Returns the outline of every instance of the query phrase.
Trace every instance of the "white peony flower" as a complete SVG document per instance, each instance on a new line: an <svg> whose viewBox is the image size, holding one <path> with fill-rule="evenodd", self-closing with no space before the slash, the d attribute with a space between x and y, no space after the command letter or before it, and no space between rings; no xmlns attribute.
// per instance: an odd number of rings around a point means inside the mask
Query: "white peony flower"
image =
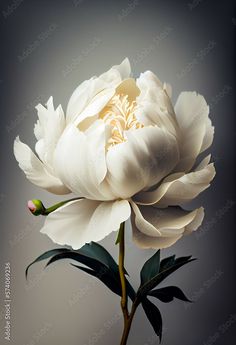
<svg viewBox="0 0 236 345"><path fill-rule="evenodd" d="M181 92L174 109L171 102L171 87L163 83L150 71L141 74L137 80L130 78L130 61L126 59L119 65L114 67L98 77L94 77L80 84L70 98L65 117L60 105L55 111L51 97L46 108L41 105L37 105L39 119L35 126L35 135L38 141L35 148L38 158L30 149L17 138L14 144L14 153L20 167L31 182L56 194L63 194L72 192L83 199L70 201L48 215L41 232L47 234L55 243L69 245L76 249L91 241L99 241L113 231L118 230L120 224L131 216L134 241L142 248L164 248L173 244L184 235L196 230L202 222L204 214L203 207L189 212L179 206L192 200L208 187L215 174L215 170L209 155L196 166L196 158L212 144L214 130L209 117L209 108L203 96L193 92Z"/></svg>

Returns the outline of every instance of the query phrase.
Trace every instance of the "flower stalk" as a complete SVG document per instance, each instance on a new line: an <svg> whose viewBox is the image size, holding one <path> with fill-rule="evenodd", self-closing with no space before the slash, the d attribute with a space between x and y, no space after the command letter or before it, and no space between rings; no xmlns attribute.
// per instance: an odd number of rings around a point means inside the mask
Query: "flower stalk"
<svg viewBox="0 0 236 345"><path fill-rule="evenodd" d="M128 338L132 322L137 308L139 303L137 299L133 303L131 311L124 323L124 327L121 341L120 345L126 345L127 343Z"/></svg>
<svg viewBox="0 0 236 345"><path fill-rule="evenodd" d="M124 235L125 229L125 222L121 223L119 233L119 270L121 285L122 292L121 303L121 308L123 313L124 319L124 321L128 319L127 297L126 281L125 274L124 262L125 256L125 233Z"/></svg>
<svg viewBox="0 0 236 345"><path fill-rule="evenodd" d="M135 299L131 309L131 310L130 314L128 310L127 291L125 273L124 261L125 259L125 222L123 222L120 226L118 237L116 243L119 243L119 270L121 286L122 293L121 300L121 307L123 315L124 323L124 327L121 341L120 345L126 345L127 343L128 338L133 318L139 303L137 298Z"/></svg>
<svg viewBox="0 0 236 345"><path fill-rule="evenodd" d="M68 200L66 200L55 204L55 205L48 207L50 208L45 208L45 207L42 202L42 201L37 199L29 200L27 205L28 207L28 208L33 215L37 216L41 215L46 216L48 215L59 208L60 207L72 201L81 199L83 198L73 198Z"/></svg>

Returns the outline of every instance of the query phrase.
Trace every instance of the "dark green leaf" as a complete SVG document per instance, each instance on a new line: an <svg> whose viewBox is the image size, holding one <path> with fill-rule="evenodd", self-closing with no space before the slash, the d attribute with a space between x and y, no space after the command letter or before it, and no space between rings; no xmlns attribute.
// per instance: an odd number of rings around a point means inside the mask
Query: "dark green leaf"
<svg viewBox="0 0 236 345"><path fill-rule="evenodd" d="M109 283L112 291L120 295L120 285L119 268L117 264L111 255L107 251L107 250L100 245L94 242L89 243L91 244L87 244L78 250L70 250L66 248L61 248L48 251L41 255L28 266L26 270L26 275L27 277L28 270L31 265L37 262L45 259L50 258L46 266L46 267L59 260L65 259L69 259L74 260L87 266L91 269L90 275L91 274L102 280L109 288ZM133 302L135 298L136 294L133 288L126 278L127 289L127 293ZM89 273L89 269L85 268L80 268L80 269ZM110 284L108 280L111 280Z"/></svg>
<svg viewBox="0 0 236 345"><path fill-rule="evenodd" d="M133 301L135 300L136 294L136 293L132 286L127 279L128 278L124 278L126 279L126 283L127 293L128 297ZM120 275L119 277L119 285L120 283Z"/></svg>
<svg viewBox="0 0 236 345"><path fill-rule="evenodd" d="M189 256L176 258L175 260L175 264L186 263L190 261L188 260L190 260L192 256L191 255ZM196 260L195 258L194 260Z"/></svg>
<svg viewBox="0 0 236 345"><path fill-rule="evenodd" d="M166 269L173 265L175 261L175 255L168 257L161 260L160 267L160 272L161 272Z"/></svg>
<svg viewBox="0 0 236 345"><path fill-rule="evenodd" d="M131 300L134 301L136 296L136 293L132 286L127 279L126 277L126 285L128 298L129 296ZM119 278L119 285L120 283L120 276Z"/></svg>
<svg viewBox="0 0 236 345"><path fill-rule="evenodd" d="M104 282L106 280L107 287L109 283L108 280L111 281L112 291L120 295L120 282L119 271L115 272L104 264L91 256L91 257L85 255L85 250L83 255L77 251L70 251L65 253L61 253L56 255L50 259L46 266L48 266L53 263L59 260L65 259L69 259L74 260L87 266L91 269L98 278ZM126 278L127 289L127 293L129 297L130 297L132 301L135 299L136 294L133 288ZM100 273L104 271L106 273ZM89 252L86 253L89 255ZM92 272L89 273L92 274ZM108 278L109 275L109 279Z"/></svg>
<svg viewBox="0 0 236 345"><path fill-rule="evenodd" d="M155 332L159 338L161 343L162 333L162 319L161 314L158 308L151 302L146 298L144 298L142 302L142 305L146 315L152 326Z"/></svg>
<svg viewBox="0 0 236 345"><path fill-rule="evenodd" d="M154 277L146 283L139 288L138 293L139 295L143 296L148 294L148 292L152 290L166 278L171 274L184 265L190 262L196 260L194 259L186 259L184 260L175 260L175 263L171 266L161 272Z"/></svg>
<svg viewBox="0 0 236 345"><path fill-rule="evenodd" d="M166 287L150 291L148 294L149 295L157 298L161 301L165 303L171 302L175 298L182 300L182 301L191 302L185 295L180 288L173 286L168 286L170 287Z"/></svg>
<svg viewBox="0 0 236 345"><path fill-rule="evenodd" d="M59 260L66 259L71 259L84 264L85 265L95 270L99 270L101 266L101 263L97 260L91 257L81 254L77 251L67 251L69 252L60 253L56 255L53 256L48 262L46 266L46 267Z"/></svg>
<svg viewBox="0 0 236 345"><path fill-rule="evenodd" d="M93 242L86 244L80 249L77 252L83 255L85 255L95 259L99 261L108 267L116 273L119 271L118 265L108 251L102 246L97 243Z"/></svg>
<svg viewBox="0 0 236 345"><path fill-rule="evenodd" d="M27 266L25 273L27 279L28 273L29 268L33 265L33 264L49 258L57 254L64 253L64 252L68 252L70 250L66 248L60 248L56 249L50 250L42 254L38 257L31 263Z"/></svg>
<svg viewBox="0 0 236 345"><path fill-rule="evenodd" d="M114 272L118 272L118 266L113 257L109 254L107 250L100 245L94 242L89 243L91 244L85 244L83 247L76 251L65 248L61 248L55 249L48 251L41 255L30 264L26 269L26 275L27 275L29 267L35 263L51 257L57 254L67 253L69 252L73 253L77 253L80 255L85 255L85 256L100 262L111 268Z"/></svg>
<svg viewBox="0 0 236 345"><path fill-rule="evenodd" d="M78 266L73 264L70 264L75 267L76 267L89 274L97 278L103 282L109 289L120 296L122 295L120 280L119 274L115 275L105 266L101 267L100 271L95 271L82 266ZM135 300L136 294L133 288L127 279L126 278L126 282L127 294L133 302Z"/></svg>
<svg viewBox="0 0 236 345"><path fill-rule="evenodd" d="M112 268L112 269L116 268L117 265L115 261L108 251L103 247L97 243L93 242L88 243L90 244L85 244L82 248L77 251L80 253L86 255L99 261L104 264L108 267Z"/></svg>
<svg viewBox="0 0 236 345"><path fill-rule="evenodd" d="M97 243L93 242L89 243L91 244L87 244L82 247L78 252L88 256L97 260L107 266L114 274L116 278L117 282L117 284L120 284L119 269L119 267L116 262L107 250L102 246ZM135 298L136 294L133 288L130 283L126 280L127 289L128 293L128 295L133 301ZM125 273L128 274L126 270L125 269Z"/></svg>
<svg viewBox="0 0 236 345"><path fill-rule="evenodd" d="M122 295L120 283L112 276L108 268L104 266L100 271L95 271L86 267L75 265L73 264L71 265L95 277L102 281L111 291L120 296Z"/></svg>
<svg viewBox="0 0 236 345"><path fill-rule="evenodd" d="M141 281L141 285L145 284L147 282L159 273L160 263L160 250L158 250L151 258L146 261L142 268L140 275Z"/></svg>

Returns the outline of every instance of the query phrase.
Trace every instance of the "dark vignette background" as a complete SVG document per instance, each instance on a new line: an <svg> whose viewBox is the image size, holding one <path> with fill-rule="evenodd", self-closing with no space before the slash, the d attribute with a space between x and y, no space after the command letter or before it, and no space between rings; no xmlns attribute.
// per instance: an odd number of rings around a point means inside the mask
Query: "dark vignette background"
<svg viewBox="0 0 236 345"><path fill-rule="evenodd" d="M211 117L216 129L215 139L211 152L218 172L211 187L189 206L204 205L206 213L204 223L197 233L184 239L161 254L166 256L175 253L179 255L193 254L199 260L179 271L169 280L169 284L180 286L195 303L189 305L176 301L168 305L160 305L164 321L163 345L209 345L216 344L231 345L235 343L236 308L235 303L235 226L234 222L235 205L234 182L235 177L234 150L236 132L234 94L235 87L233 42L236 22L233 1L194 0L178 1L151 0L117 1L87 0L61 1L10 0L1 2L0 16L1 26L1 59L0 74L1 116L0 139L1 164L0 197L1 227L1 287L4 282L4 263L10 261L12 273L11 343L15 345L61 345L95 345L118 344L122 326L118 299L98 282L75 270L66 263L57 264L44 272L39 264L32 269L28 285L24 277L24 268L34 257L56 246L46 237L38 232L43 220L31 216L25 206L27 200L34 197L44 200L48 205L58 199L30 184L18 168L12 153L13 141L17 134L33 148L33 126L36 120L35 105L39 102L45 103L51 94L57 106L60 102L64 109L71 93L80 82L95 74L99 74L128 56L131 60L134 76L147 69L154 71L161 79L172 84L174 102L181 90L195 90L204 95L211 107ZM158 344L157 340L141 309L137 313L130 335L129 344L136 345ZM152 251L142 251L133 246L128 233L127 268L132 274L132 282L138 286L138 269ZM1 320L1 344L8 343L4 339L4 294L1 288L0 316ZM116 256L117 249L114 245L115 233L101 242Z"/></svg>

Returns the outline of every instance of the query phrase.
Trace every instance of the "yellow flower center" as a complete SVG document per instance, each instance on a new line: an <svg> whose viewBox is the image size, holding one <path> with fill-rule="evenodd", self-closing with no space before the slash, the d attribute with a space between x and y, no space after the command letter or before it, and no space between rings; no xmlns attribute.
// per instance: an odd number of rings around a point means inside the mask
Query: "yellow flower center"
<svg viewBox="0 0 236 345"><path fill-rule="evenodd" d="M112 127L111 132L111 137L109 138L107 148L109 148L114 145L124 142L127 140L125 133L125 131L129 130L133 130L144 127L137 119L135 115L136 105L135 101L130 102L127 95L118 95L118 94L113 97L102 111L99 116L104 122L108 124Z"/></svg>

